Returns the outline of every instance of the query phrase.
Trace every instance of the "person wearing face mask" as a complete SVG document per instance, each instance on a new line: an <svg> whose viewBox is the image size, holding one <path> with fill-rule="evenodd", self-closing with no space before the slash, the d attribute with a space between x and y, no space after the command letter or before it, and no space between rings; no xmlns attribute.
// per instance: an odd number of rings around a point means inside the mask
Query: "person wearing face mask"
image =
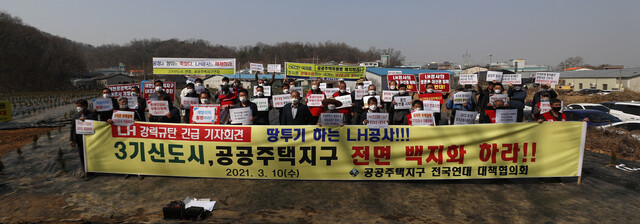
<svg viewBox="0 0 640 224"><path fill-rule="evenodd" d="M540 118L538 120L539 123L542 123L544 121L550 122L559 121L566 121L566 116L565 114L561 112L562 108L562 101L558 99L552 99L548 102L550 102L551 110L545 113L541 114ZM589 120L584 120L587 121Z"/></svg>
<svg viewBox="0 0 640 224"><path fill-rule="evenodd" d="M237 97L236 93L232 91L230 86L222 86L218 93L217 98L218 99L222 109L227 108L225 107L231 106L237 103Z"/></svg>
<svg viewBox="0 0 640 224"><path fill-rule="evenodd" d="M425 86L426 91L421 93L421 94L430 93L428 94L434 93L438 93L438 92L435 91L435 85L432 83L426 83ZM435 126L440 125L441 117L441 112L434 112ZM448 98L449 94L448 92L445 93L439 92L441 95L442 93L442 98L443 100ZM441 101L441 103L443 102L445 101Z"/></svg>
<svg viewBox="0 0 640 224"><path fill-rule="evenodd" d="M282 114L280 118L280 125L306 125L313 124L310 122L312 116L310 111L306 105L300 102L301 100L300 93L297 91L291 91L291 102L284 105L282 109Z"/></svg>
<svg viewBox="0 0 640 224"><path fill-rule="evenodd" d="M194 83L194 87L195 91L197 94L201 94L203 92L209 92L209 91L204 85L204 81L200 78L196 78Z"/></svg>
<svg viewBox="0 0 640 224"><path fill-rule="evenodd" d="M111 99L113 107L113 109L108 111L100 111L100 112L95 109L93 109L93 112L98 114L98 120L101 121L106 121L111 118L112 114L113 114L113 110L117 110L119 109L117 100L113 97L111 95L111 90L108 88L104 88L102 91L102 98L109 99Z"/></svg>
<svg viewBox="0 0 640 224"><path fill-rule="evenodd" d="M365 96L373 96L368 99L375 98L376 94L377 96L376 86L374 85L369 85L367 95ZM365 111L369 108L366 106L364 106L364 101L361 108L364 112ZM383 107L383 105L379 104L377 104L378 109L382 109Z"/></svg>
<svg viewBox="0 0 640 224"><path fill-rule="evenodd" d="M227 110L227 114L231 115L230 114L229 109L234 108L240 108L249 107L251 111L252 116L248 120L252 123L250 124L255 124L257 113L257 105L254 103L250 101L248 91L245 89L243 89L239 91L238 96L238 103L237 103L231 107L228 107L224 110ZM230 118L229 117L228 122L230 124L234 121Z"/></svg>
<svg viewBox="0 0 640 224"><path fill-rule="evenodd" d="M209 92L204 92L200 94L199 93L200 102L198 103L203 104L211 104L214 102L211 100L211 96Z"/></svg>
<svg viewBox="0 0 640 224"><path fill-rule="evenodd" d="M487 119L482 117L486 115L485 111L487 108L491 108L490 109L494 106L490 103L490 98L495 94L506 94L503 90L504 88L501 83L496 83L498 82L494 81L491 86L491 92L490 90L484 99L485 101L486 99L486 103L483 108L483 109L480 113L480 119ZM508 108L509 104L505 102L502 103L505 103Z"/></svg>
<svg viewBox="0 0 640 224"><path fill-rule="evenodd" d="M406 118L406 116L410 114L410 109L397 109L395 108L396 102L396 97L409 96L411 95L406 91L407 86L405 85L407 84L400 84L398 88L400 92L392 97L392 101L390 105L389 111L389 115L392 119L392 124L395 125L401 125Z"/></svg>
<svg viewBox="0 0 640 224"><path fill-rule="evenodd" d="M502 100L495 100L494 103L487 106L484 111L485 112L485 116L484 116L480 119L479 123L496 123L496 110L503 109L507 109L507 108Z"/></svg>
<svg viewBox="0 0 640 224"><path fill-rule="evenodd" d="M269 96L265 96L264 92L264 88L262 86L258 86L256 89L257 96L253 97L256 98L263 98L267 99L268 106L268 110L266 111L257 111L256 119L253 123L256 125L270 125L269 115L271 108L272 110L271 97Z"/></svg>
<svg viewBox="0 0 640 224"><path fill-rule="evenodd" d="M234 93L235 95L236 93L236 98L239 93L239 91L244 89L240 80L234 79L232 87L233 87L232 89Z"/></svg>
<svg viewBox="0 0 640 224"><path fill-rule="evenodd" d="M473 85L467 84L465 85L464 86L464 92L468 92L472 93L472 95L471 99L473 104L473 109L471 110L476 111L477 109L478 96L478 92L477 90L473 88Z"/></svg>
<svg viewBox="0 0 640 224"><path fill-rule="evenodd" d="M258 84L258 86L270 86L274 83L275 77L275 72L272 73L272 77L271 80L265 79L259 79L258 75L260 72L261 71L257 71L253 74L255 74L255 79Z"/></svg>
<svg viewBox="0 0 640 224"><path fill-rule="evenodd" d="M322 106L312 106L314 107L309 107L309 109L312 115L310 122L312 124L316 124L318 120L320 115L324 109L324 107ZM310 94L320 94L325 95L325 93L319 88L319 84L317 81L313 81L312 84L310 91L306 94L305 101L305 105L308 101L308 98Z"/></svg>
<svg viewBox="0 0 640 224"><path fill-rule="evenodd" d="M364 111L361 115L361 120L363 120L363 122L362 124L366 125L368 124L367 115L369 113L382 113L382 112L379 105L378 106L378 102L377 98L373 97L369 97L371 98L368 98L368 105L369 105L366 111ZM388 124L389 120L387 120L387 122Z"/></svg>
<svg viewBox="0 0 640 224"><path fill-rule="evenodd" d="M557 94L553 89L551 89L549 84L542 84L541 87L540 91L534 94L532 102L532 105L537 105L541 100L543 94L548 95L549 99L556 99L558 95Z"/></svg>
<svg viewBox="0 0 640 224"><path fill-rule="evenodd" d="M198 98L199 96L199 95L195 90L195 85L192 83L188 83L186 89L186 94L182 97L193 97ZM181 104L180 103L180 108L182 111L184 115L184 123L189 123L190 113L190 107L186 107Z"/></svg>
<svg viewBox="0 0 640 224"><path fill-rule="evenodd" d="M338 113L342 113L344 118L344 123L350 125L352 121L352 107L355 105L352 102L351 107L347 107L338 109ZM335 97L344 96L349 96L352 94L346 91L346 84L344 81L340 81L339 84L339 91L334 93L333 95L334 99Z"/></svg>
<svg viewBox="0 0 640 224"><path fill-rule="evenodd" d="M412 115L410 114L414 112L424 111L423 110L423 102L420 100L414 100L412 103L412 108L410 113L406 115L404 120L402 121L402 125L408 125L412 126L412 119L411 121Z"/></svg>
<svg viewBox="0 0 640 224"><path fill-rule="evenodd" d="M338 109L337 108L342 106L342 104L340 101L336 100L332 97L333 98L329 98L322 101L322 103L325 108L325 110L321 113L340 113ZM341 127L342 125L343 127L347 118L343 115L343 119ZM317 125L321 127L322 125L320 119L317 123Z"/></svg>
<svg viewBox="0 0 640 224"><path fill-rule="evenodd" d="M140 115L136 109L130 108L128 106L128 98L124 97L122 97L117 100L119 105L119 110L122 111L127 111L134 112L134 121L140 121L142 120L142 116ZM107 120L107 123L113 125L112 119L111 118Z"/></svg>
<svg viewBox="0 0 640 224"><path fill-rule="evenodd" d="M170 112L165 115L158 116L154 116L148 113L148 117L150 122L171 123L181 123L180 110L172 105L170 100L170 96L168 94L166 95L160 95L158 98L159 101L165 101L169 102L168 107L169 107L169 111Z"/></svg>
<svg viewBox="0 0 640 224"><path fill-rule="evenodd" d="M87 120L98 120L97 114L89 110L88 109L88 101L84 99L76 100L76 112L77 112L74 116L74 118L71 123L70 132L70 147L74 147L78 146L78 151L82 167L84 167L84 151L82 148L84 145L84 143L82 135L76 133L76 128L75 119L84 121ZM81 175L84 176L84 174Z"/></svg>
<svg viewBox="0 0 640 224"><path fill-rule="evenodd" d="M352 91L351 94L351 98L353 106L352 105L351 111L351 115L352 119L351 124L361 124L363 120L360 120L360 114L364 111L362 108L364 104L362 100L363 99L356 99L356 91ZM362 80L358 80L356 83L355 89L362 89L364 88L364 84Z"/></svg>
<svg viewBox="0 0 640 224"><path fill-rule="evenodd" d="M541 114L547 112L542 112L543 106L542 108L542 103L549 103L551 99L550 94L547 92L543 93L542 93L540 97L540 102L538 102L535 104L533 104L532 111L532 116L534 120L539 120L541 115Z"/></svg>
<svg viewBox="0 0 640 224"><path fill-rule="evenodd" d="M394 103L392 102L381 102L382 106L383 104L383 108L389 115L389 117L391 120L392 125L394 122ZM399 88L396 81L394 80L388 82L388 90L391 91L398 91L398 87Z"/></svg>
<svg viewBox="0 0 640 224"><path fill-rule="evenodd" d="M490 82L487 84L487 88L483 90L482 90L479 85L478 87L480 90L480 94L479 92L478 99L477 103L478 105L477 107L478 113L479 111L482 117L484 113L483 111L489 102L490 93L491 94L493 93L493 89L495 85L495 83L494 82Z"/></svg>
<svg viewBox="0 0 640 224"><path fill-rule="evenodd" d="M508 94L509 98L509 108L512 109L517 109L517 122L522 122L523 120L524 113L523 112L525 106L525 102L527 94L526 91L523 90L521 85L517 85L509 84Z"/></svg>
<svg viewBox="0 0 640 224"><path fill-rule="evenodd" d="M172 104L172 100L169 94L164 90L163 83L161 80L156 80L154 83L155 88L155 92L149 96L149 100L156 100L160 98L158 97L165 95L169 100L169 104Z"/></svg>
<svg viewBox="0 0 640 224"><path fill-rule="evenodd" d="M447 100L446 104L446 108L451 111L450 121L450 125L454 123L456 111L460 110L465 111L472 111L473 109L473 103L471 98L468 99L466 103L460 104L455 104L454 101L454 95L456 94L452 94L452 96ZM454 89L454 93L463 92L464 90L465 89L461 86L457 86L455 90Z"/></svg>
<svg viewBox="0 0 640 224"><path fill-rule="evenodd" d="M132 96L137 98L137 106L136 110L139 115L141 116L141 120L139 121L146 121L145 117L146 105L146 99L140 96L140 88L137 86L133 86L131 90L131 96Z"/></svg>

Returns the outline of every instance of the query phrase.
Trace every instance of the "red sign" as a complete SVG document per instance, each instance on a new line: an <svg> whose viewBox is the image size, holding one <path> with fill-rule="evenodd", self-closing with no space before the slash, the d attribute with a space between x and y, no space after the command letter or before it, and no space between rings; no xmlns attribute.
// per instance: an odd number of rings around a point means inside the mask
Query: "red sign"
<svg viewBox="0 0 640 224"><path fill-rule="evenodd" d="M155 93L155 89L154 82L145 82L143 88L143 96L145 99L149 99L149 96L154 93ZM163 85L163 90L168 94L169 94L172 100L175 99L175 93L176 83L174 82L164 82Z"/></svg>
<svg viewBox="0 0 640 224"><path fill-rule="evenodd" d="M139 123L137 121L134 125L128 126L111 126L112 130L112 137L117 138L135 138L152 139L175 140L199 141L222 142L251 142L251 127L236 127L225 125L226 126L206 125L176 124Z"/></svg>
<svg viewBox="0 0 640 224"><path fill-rule="evenodd" d="M124 96L133 96L131 95L132 91L132 87L136 86L140 87L140 84L132 83L134 84L124 84L110 85L106 86L111 90L111 96L114 97L118 98Z"/></svg>
<svg viewBox="0 0 640 224"><path fill-rule="evenodd" d="M413 92L417 92L418 91L417 84L415 77L415 75L409 74L400 74L396 75L387 75L388 82L392 81L396 81L399 84L403 84L407 85L407 91Z"/></svg>
<svg viewBox="0 0 640 224"><path fill-rule="evenodd" d="M420 92L425 92L426 90L426 84L430 83L434 84L434 90L436 91L449 92L450 90L450 74L448 73L420 73L419 76L420 88Z"/></svg>
<svg viewBox="0 0 640 224"><path fill-rule="evenodd" d="M442 93L426 93L424 94L419 94L418 96L420 101L428 100L435 101L440 101L441 105L443 102L443 97Z"/></svg>

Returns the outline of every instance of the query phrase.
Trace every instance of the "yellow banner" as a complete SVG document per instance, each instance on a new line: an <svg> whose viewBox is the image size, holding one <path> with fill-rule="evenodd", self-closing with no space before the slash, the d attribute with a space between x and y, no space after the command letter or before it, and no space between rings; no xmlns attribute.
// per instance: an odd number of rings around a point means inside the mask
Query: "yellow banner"
<svg viewBox="0 0 640 224"><path fill-rule="evenodd" d="M137 122L132 126L111 126L104 122L94 122L95 135L85 135L86 165L87 172L200 177L259 179L334 180L401 180L552 177L573 177L581 175L582 159L587 123L577 122L557 122L505 124L487 124L452 126L391 126L386 129L369 129L364 126L324 127L312 126L233 126L153 123Z"/></svg>
<svg viewBox="0 0 640 224"><path fill-rule="evenodd" d="M0 101L0 121L10 121L12 120L11 103L10 101Z"/></svg>
<svg viewBox="0 0 640 224"><path fill-rule="evenodd" d="M322 65L285 62L285 68L286 76L296 78L322 78L332 80L344 79L345 80L356 80L365 77L366 68L363 66L350 66L328 65Z"/></svg>
<svg viewBox="0 0 640 224"><path fill-rule="evenodd" d="M153 74L177 75L228 75L226 74L232 75L235 73L234 69L185 69L179 68L181 69L167 68L154 68L153 70Z"/></svg>

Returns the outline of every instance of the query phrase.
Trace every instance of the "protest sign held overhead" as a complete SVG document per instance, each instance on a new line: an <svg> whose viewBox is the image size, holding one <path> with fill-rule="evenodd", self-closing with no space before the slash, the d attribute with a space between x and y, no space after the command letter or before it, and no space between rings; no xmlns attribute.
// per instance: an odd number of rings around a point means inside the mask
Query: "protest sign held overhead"
<svg viewBox="0 0 640 224"><path fill-rule="evenodd" d="M503 74L502 84L509 84L518 85L522 84L522 74Z"/></svg>
<svg viewBox="0 0 640 224"><path fill-rule="evenodd" d="M285 104L290 103L291 103L291 95L289 94L282 94L278 95L274 95L272 98L273 102L273 107L278 108L282 108Z"/></svg>
<svg viewBox="0 0 640 224"><path fill-rule="evenodd" d="M181 100L182 108L185 109L189 109L191 106L192 105L198 104L200 100L198 97L182 97Z"/></svg>
<svg viewBox="0 0 640 224"><path fill-rule="evenodd" d="M537 72L535 75L535 83L542 84L546 84L555 85L559 83L559 81L560 73L544 72Z"/></svg>
<svg viewBox="0 0 640 224"><path fill-rule="evenodd" d="M150 95L155 93L155 86L154 82L150 81L148 82L144 82L143 85L143 94L142 98L149 99ZM174 82L164 82L163 85L163 91L167 93L170 97L171 99L175 99L175 93L176 83Z"/></svg>
<svg viewBox="0 0 640 224"><path fill-rule="evenodd" d="M153 74L174 75L220 75L235 74L236 62L236 58L169 58L153 57Z"/></svg>
<svg viewBox="0 0 640 224"><path fill-rule="evenodd" d="M486 80L487 82L491 82L495 81L498 82L502 82L503 74L503 72L489 71L488 70L486 76Z"/></svg>
<svg viewBox="0 0 640 224"><path fill-rule="evenodd" d="M410 96L397 96L394 98L395 102L394 109L399 109L397 110L406 109L411 109L412 105L411 104L412 97Z"/></svg>
<svg viewBox="0 0 640 224"><path fill-rule="evenodd" d="M476 85L478 82L477 74L460 74L459 79L459 84L462 85Z"/></svg>
<svg viewBox="0 0 640 224"><path fill-rule="evenodd" d="M365 66L351 66L329 65L323 65L311 64L297 63L285 62L285 72L287 77L298 78L303 78L307 79L314 78L321 78L329 80L336 80L340 79L349 80L356 80L365 77Z"/></svg>
<svg viewBox="0 0 640 224"><path fill-rule="evenodd" d="M339 92L339 88L324 88L320 90L323 92L324 92L326 98L334 97L333 96L333 94L337 92Z"/></svg>
<svg viewBox="0 0 640 224"><path fill-rule="evenodd" d="M98 98L92 100L93 108L99 112L106 111L110 111L114 109L113 104L113 102L111 98Z"/></svg>
<svg viewBox="0 0 640 224"><path fill-rule="evenodd" d="M420 92L426 92L427 90L425 85L431 82L434 86L434 91L449 92L450 90L450 73L421 73L419 74Z"/></svg>
<svg viewBox="0 0 640 224"><path fill-rule="evenodd" d="M349 95L346 95L342 96L338 96L334 98L342 103L342 106L338 107L338 109L352 107L352 103L351 96Z"/></svg>
<svg viewBox="0 0 640 224"><path fill-rule="evenodd" d="M385 102L392 102L392 100L393 96L400 93L400 91L384 90L382 92L382 101Z"/></svg>
<svg viewBox="0 0 640 224"><path fill-rule="evenodd" d="M263 88L263 92L264 96L271 96L271 86L262 86ZM257 96L257 87L259 86L254 86L253 89L253 96Z"/></svg>
<svg viewBox="0 0 640 224"><path fill-rule="evenodd" d="M440 93L423 93L425 94L418 94L419 100L425 101L423 100L436 100L440 102L441 103L443 103L443 95Z"/></svg>
<svg viewBox="0 0 640 224"><path fill-rule="evenodd" d="M366 94L367 96L367 89L356 89L355 92L355 100L362 100L362 99Z"/></svg>
<svg viewBox="0 0 640 224"><path fill-rule="evenodd" d="M268 64L267 68L267 72L270 73L280 73L281 71L281 64Z"/></svg>
<svg viewBox="0 0 640 224"><path fill-rule="evenodd" d="M462 104L466 103L471 99L472 95L472 93L470 92L456 92L453 97L454 97L454 104Z"/></svg>
<svg viewBox="0 0 640 224"><path fill-rule="evenodd" d="M140 84L132 83L134 84L124 84L108 85L107 88L109 88L111 91L111 96L114 97L118 98L124 96L132 96L132 88L135 86L140 87Z"/></svg>
<svg viewBox="0 0 640 224"><path fill-rule="evenodd" d="M264 71L264 69L263 64L257 63L250 63L250 71L253 72L260 72L260 73Z"/></svg>
<svg viewBox="0 0 640 224"><path fill-rule="evenodd" d="M506 103L505 104L509 102L508 94L491 94L489 100L489 102L493 105L496 100L500 100L504 102L502 103Z"/></svg>
<svg viewBox="0 0 640 224"><path fill-rule="evenodd" d="M253 98L255 99L251 99L251 102L255 103L258 111L269 111L268 100L268 98Z"/></svg>
<svg viewBox="0 0 640 224"><path fill-rule="evenodd" d="M436 100L423 100L423 110L429 112L439 113L441 108L441 102Z"/></svg>
<svg viewBox="0 0 640 224"><path fill-rule="evenodd" d="M307 97L307 106L312 107L318 107L322 106L322 100L326 99L324 94L309 94Z"/></svg>
<svg viewBox="0 0 640 224"><path fill-rule="evenodd" d="M387 75L398 75L402 74L402 71L395 71L389 70L388 72L387 70Z"/></svg>
<svg viewBox="0 0 640 224"><path fill-rule="evenodd" d="M396 81L398 85L400 84L404 84L408 87L406 87L406 91L411 92L417 92L418 90L417 84L416 80L415 75L407 74L389 74L391 75L387 75L387 80L388 82L392 81Z"/></svg>

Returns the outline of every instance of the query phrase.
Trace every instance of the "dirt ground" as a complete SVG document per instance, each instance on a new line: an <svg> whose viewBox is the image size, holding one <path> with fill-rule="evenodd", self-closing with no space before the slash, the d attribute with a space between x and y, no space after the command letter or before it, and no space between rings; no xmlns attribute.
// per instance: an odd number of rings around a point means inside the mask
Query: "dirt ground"
<svg viewBox="0 0 640 224"><path fill-rule="evenodd" d="M33 144L33 136L44 136L44 139L38 139L38 141L48 141L48 138L46 136L47 131L52 132L56 129L54 128L30 128L26 129L0 130L0 157L5 155L10 152L17 149L19 147L23 147L28 144Z"/></svg>
<svg viewBox="0 0 640 224"><path fill-rule="evenodd" d="M0 208L0 223L39 222L50 223L165 222L162 218L162 206L172 200L182 200L185 196L211 198L218 202L212 214L204 222L223 223L454 223L636 223L640 207L640 172L630 173L605 165L610 161L607 155L587 151L584 158L583 181L581 185L576 184L576 178L545 178L489 180L427 181L384 181L374 182L253 180L158 177L148 176L141 180L135 177L124 179L123 175L98 174L86 180L78 178L81 169L77 151L68 146L68 127L52 132L52 141L42 141L39 148L23 147L22 159L14 151L6 155L1 160L5 167L0 180ZM65 172L57 158L59 149L64 152ZM619 160L628 166L640 168L639 162Z"/></svg>

